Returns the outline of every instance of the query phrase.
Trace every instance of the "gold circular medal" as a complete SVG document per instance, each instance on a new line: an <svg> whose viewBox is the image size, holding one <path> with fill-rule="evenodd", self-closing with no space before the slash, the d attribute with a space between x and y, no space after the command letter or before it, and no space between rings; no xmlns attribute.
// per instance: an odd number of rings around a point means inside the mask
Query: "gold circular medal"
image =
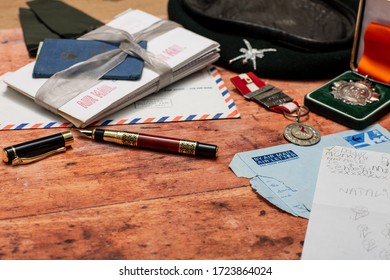
<svg viewBox="0 0 390 280"><path fill-rule="evenodd" d="M290 142L297 145L304 146L308 146L313 145L319 142L321 137L319 131L315 128L309 125L297 122L291 124L284 128L284 137Z"/></svg>

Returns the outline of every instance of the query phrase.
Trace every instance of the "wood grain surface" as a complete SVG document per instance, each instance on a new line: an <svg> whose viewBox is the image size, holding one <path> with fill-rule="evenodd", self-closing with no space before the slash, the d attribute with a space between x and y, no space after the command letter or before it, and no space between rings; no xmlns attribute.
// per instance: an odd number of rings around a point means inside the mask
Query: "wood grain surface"
<svg viewBox="0 0 390 280"><path fill-rule="evenodd" d="M301 252L308 220L292 216L276 208L252 190L248 179L236 177L228 166L235 153L287 143L282 134L283 128L292 122L281 115L268 111L254 103L244 100L236 91L229 80L235 73L218 68L241 114L241 118L235 119L126 125L109 127L112 129L121 129L170 137L184 138L219 145L219 155L217 159L204 159L93 142L74 130L75 142L69 151L29 165L12 167L4 163L0 163L0 259L300 259ZM20 28L0 29L0 72L13 71L32 60L27 54ZM17 143L63 131L67 129L0 130L0 148ZM266 80L284 91L302 104L304 95L322 85L325 81L292 81ZM350 129L312 113L305 122L318 128L323 135L344 131ZM377 122L386 128L390 128L390 118L384 117Z"/></svg>

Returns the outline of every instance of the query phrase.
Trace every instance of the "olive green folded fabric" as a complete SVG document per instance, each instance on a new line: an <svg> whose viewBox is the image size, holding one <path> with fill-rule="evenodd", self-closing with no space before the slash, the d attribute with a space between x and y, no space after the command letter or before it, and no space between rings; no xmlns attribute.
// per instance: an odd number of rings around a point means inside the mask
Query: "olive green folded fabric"
<svg viewBox="0 0 390 280"><path fill-rule="evenodd" d="M25 43L30 56L36 56L37 50L38 50L39 42L43 41L43 38L60 38L60 36L52 31L45 25L37 19L35 15L30 9L24 8L19 8L19 17L23 33Z"/></svg>
<svg viewBox="0 0 390 280"><path fill-rule="evenodd" d="M61 1L51 0L37 0L35 1L26 2L30 9L20 8L19 11L19 17L23 31L24 39L30 55L35 57L39 43L47 38L76 38L94 29L103 25L104 23L65 3Z"/></svg>

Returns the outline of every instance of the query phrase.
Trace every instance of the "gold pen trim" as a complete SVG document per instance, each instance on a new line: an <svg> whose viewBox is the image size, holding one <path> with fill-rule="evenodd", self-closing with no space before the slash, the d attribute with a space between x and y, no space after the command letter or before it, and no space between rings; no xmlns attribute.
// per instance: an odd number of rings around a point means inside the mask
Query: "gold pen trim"
<svg viewBox="0 0 390 280"><path fill-rule="evenodd" d="M103 140L109 142L111 142L124 145L133 146L137 146L138 144L138 140L139 134L137 133L127 132L117 131L113 131L105 130L104 133Z"/></svg>
<svg viewBox="0 0 390 280"><path fill-rule="evenodd" d="M57 149L37 156L25 158L21 158L19 157L15 154L16 158L12 160L12 165L20 165L27 164L38 161L51 156L52 155L62 152L64 152L66 151L66 147L62 147Z"/></svg>
<svg viewBox="0 0 390 280"><path fill-rule="evenodd" d="M74 138L72 132L70 131L66 131L61 133L64 139L65 147L71 146L74 142Z"/></svg>
<svg viewBox="0 0 390 280"><path fill-rule="evenodd" d="M194 155L196 154L196 150L197 142L188 140L180 140L179 143L179 147L178 152L180 153Z"/></svg>

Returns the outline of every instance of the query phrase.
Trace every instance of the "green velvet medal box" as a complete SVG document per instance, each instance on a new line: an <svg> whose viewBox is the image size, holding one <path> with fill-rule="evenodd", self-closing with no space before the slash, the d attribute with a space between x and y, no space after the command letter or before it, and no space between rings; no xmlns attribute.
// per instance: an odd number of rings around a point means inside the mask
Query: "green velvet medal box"
<svg viewBox="0 0 390 280"><path fill-rule="evenodd" d="M304 99L305 105L312 111L351 128L358 129L362 129L369 125L390 112L390 17L390 1L380 0L360 0L359 11L356 26L354 45L351 57L351 70L347 71L315 90L307 94Z"/></svg>

